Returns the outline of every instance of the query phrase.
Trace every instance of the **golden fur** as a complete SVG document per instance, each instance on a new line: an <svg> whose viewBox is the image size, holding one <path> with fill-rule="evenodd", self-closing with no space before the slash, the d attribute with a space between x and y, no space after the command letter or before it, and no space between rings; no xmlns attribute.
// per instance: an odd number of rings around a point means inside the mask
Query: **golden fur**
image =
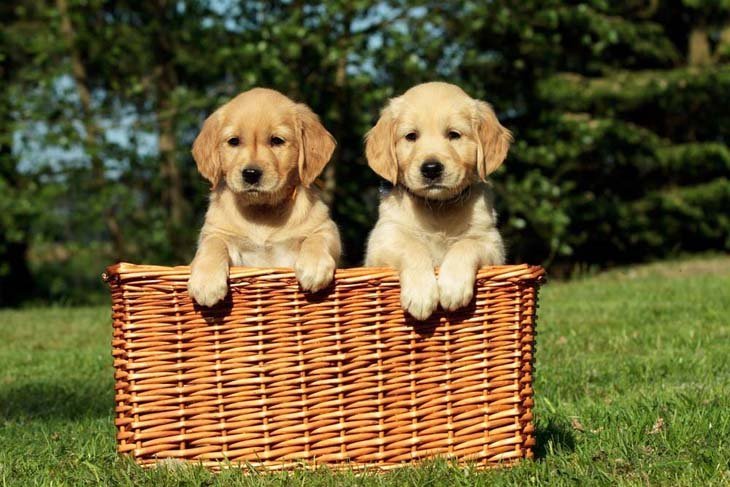
<svg viewBox="0 0 730 487"><path fill-rule="evenodd" d="M505 160L511 141L511 134L498 121L489 104L471 98L458 87L447 83L433 82L415 86L399 97L391 100L382 112L380 119L366 136L366 154L370 168L395 186L381 201L378 220L368 240L365 264L369 266L388 266L397 269L400 273L402 306L416 319L427 319L439 304L448 311L466 306L472 299L476 271L482 266L504 264L505 254L502 239L496 228L496 216L486 178ZM435 161L442 165L442 173L436 180L428 179L423 172L423 165ZM438 280L433 270L440 266Z"/></svg>
<svg viewBox="0 0 730 487"><path fill-rule="evenodd" d="M212 183L210 203L200 235L198 249L191 266L191 275L188 288L191 295L200 305L211 306L224 298L228 290L229 266L274 267L293 267L301 287L308 291L319 291L331 282L341 251L339 234L326 206L310 186L328 162L335 148L335 141L307 106L295 103L280 93L268 89L256 88L241 94L220 108L208 118L194 143L192 152L200 173ZM260 178L256 183L247 182L242 174L244 170L260 170Z"/></svg>

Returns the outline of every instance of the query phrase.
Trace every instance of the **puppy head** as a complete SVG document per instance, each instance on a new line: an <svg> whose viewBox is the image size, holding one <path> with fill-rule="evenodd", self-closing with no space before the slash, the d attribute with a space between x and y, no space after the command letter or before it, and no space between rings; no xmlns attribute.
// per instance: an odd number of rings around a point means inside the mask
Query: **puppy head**
<svg viewBox="0 0 730 487"><path fill-rule="evenodd" d="M430 199L449 199L479 179L485 180L489 174L498 168L506 157L512 138L510 132L499 123L490 105L485 102L472 99L457 86L445 83L433 82L415 86L399 97L392 99L383 111L379 120L366 136L366 155L369 165L377 174L395 184L399 182L408 188L411 192Z"/></svg>
<svg viewBox="0 0 730 487"><path fill-rule="evenodd" d="M305 105L296 103L278 92L268 89L256 88L241 94L220 108L207 119L193 145L192 153L200 172L215 187L222 183L239 195L241 201L248 204L276 204L288 195L294 185L301 184L308 187L321 172L329 160L335 148L334 138L322 125L316 115Z"/></svg>

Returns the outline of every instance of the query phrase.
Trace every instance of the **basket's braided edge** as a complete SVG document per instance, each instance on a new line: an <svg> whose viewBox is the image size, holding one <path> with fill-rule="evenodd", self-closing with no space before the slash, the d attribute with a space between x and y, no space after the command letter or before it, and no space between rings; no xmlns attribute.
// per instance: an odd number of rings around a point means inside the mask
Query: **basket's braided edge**
<svg viewBox="0 0 730 487"><path fill-rule="evenodd" d="M302 294L290 269L231 268L231 293L215 308L200 308L186 293L189 267L144 266L122 263L108 268L105 277L112 290L113 350L116 379L116 421L119 452L132 455L139 464L149 465L162 458L179 458L218 469L229 464L245 464L257 469L311 468L321 464L348 469L390 469L408 462L439 456L486 467L531 457L535 439L532 421L532 369L536 291L545 274L540 267L526 265L489 267L478 272L474 301L468 308L449 314L438 312L426 322L415 322L401 311L397 274L389 268L338 269L334 285L323 294Z"/></svg>
<svg viewBox="0 0 730 487"><path fill-rule="evenodd" d="M122 262L108 267L103 275L104 280L111 283L140 278L152 279L159 278L179 282L187 282L190 275L190 266L178 266L172 267L134 264ZM523 264L495 266L480 269L477 275L477 280L504 281L516 281L520 280L542 282L546 273L542 267ZM337 282L349 283L383 281L398 281L397 272L390 268L374 267L357 268L337 269L335 276ZM274 281L294 278L294 273L292 269L280 268L261 268L231 267L229 277L233 284L239 279L250 279L254 278Z"/></svg>
<svg viewBox="0 0 730 487"><path fill-rule="evenodd" d="M112 354L115 371L115 412L117 431L117 441L121 451L121 445L126 444L134 435L129 429L132 419L128 416L131 408L127 403L129 398L128 389L129 385L127 367L127 342L123 331L125 320L128 315L128 311L125 307L124 289L115 282L116 276L105 273L103 277L110 285L112 297L112 321L113 325L112 338Z"/></svg>
<svg viewBox="0 0 730 487"><path fill-rule="evenodd" d="M521 283L520 313L521 355L520 395L523 414L521 418L523 439L525 448L524 458L533 458L533 448L535 444L535 434L532 409L534 405L533 390L532 386L533 382L533 371L535 336L535 321L537 305L536 287Z"/></svg>

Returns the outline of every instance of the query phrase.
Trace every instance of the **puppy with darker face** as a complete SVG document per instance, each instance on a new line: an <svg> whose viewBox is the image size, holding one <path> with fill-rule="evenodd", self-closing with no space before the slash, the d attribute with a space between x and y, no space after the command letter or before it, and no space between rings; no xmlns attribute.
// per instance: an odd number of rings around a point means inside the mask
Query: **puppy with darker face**
<svg viewBox="0 0 730 487"><path fill-rule="evenodd" d="M191 266L191 275L188 285L189 293L200 305L211 306L223 299L228 291L229 266L272 267L293 267L301 289L314 292L325 288L332 280L341 249L339 234L326 206L311 185L330 159L336 142L310 109L273 90L257 88L241 94L220 108L208 118L194 143L192 152L200 173L212 183L210 203L200 235L198 249Z"/></svg>
<svg viewBox="0 0 730 487"><path fill-rule="evenodd" d="M499 123L489 103L473 99L457 86L437 81L415 86L399 97L390 100L377 123L366 136L366 155L370 168L394 185L392 191L381 200L379 218L368 240L365 265L393 267L399 271L402 307L419 320L427 319L439 304L448 311L466 306L472 299L476 273L481 266L503 264L505 257L504 245L496 227L496 217L486 177L499 167L506 157L511 141L511 133ZM438 280L435 275L434 267L440 267Z"/></svg>

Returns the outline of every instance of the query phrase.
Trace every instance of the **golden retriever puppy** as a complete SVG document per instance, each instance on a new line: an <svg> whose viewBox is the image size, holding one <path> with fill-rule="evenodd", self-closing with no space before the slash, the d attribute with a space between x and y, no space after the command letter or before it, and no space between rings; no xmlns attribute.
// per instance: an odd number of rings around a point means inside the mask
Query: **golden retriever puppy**
<svg viewBox="0 0 730 487"><path fill-rule="evenodd" d="M367 241L366 266L389 266L399 271L402 307L418 320L428 319L439 303L446 311L465 307L472 299L476 272L482 266L504 264L505 254L502 239L496 228L496 215L486 181L489 174L499 167L506 157L512 138L510 132L500 124L489 104L471 98L457 86L440 82L416 85L399 97L390 100L377 123L366 135L366 155L370 168L394 185L392 191L381 200L378 220ZM438 281L433 270L440 266Z"/></svg>
<svg viewBox="0 0 730 487"><path fill-rule="evenodd" d="M338 229L329 216L329 210L310 186L328 162L335 148L335 141L310 109L273 90L256 88L239 95L212 114L205 122L202 130L194 142L192 152L200 172L212 185L209 207L200 233L198 250L191 265L191 275L188 285L189 293L200 305L211 306L223 299L228 291L229 266L274 267L293 267L301 289L314 292L323 289L331 282L341 251Z"/></svg>

